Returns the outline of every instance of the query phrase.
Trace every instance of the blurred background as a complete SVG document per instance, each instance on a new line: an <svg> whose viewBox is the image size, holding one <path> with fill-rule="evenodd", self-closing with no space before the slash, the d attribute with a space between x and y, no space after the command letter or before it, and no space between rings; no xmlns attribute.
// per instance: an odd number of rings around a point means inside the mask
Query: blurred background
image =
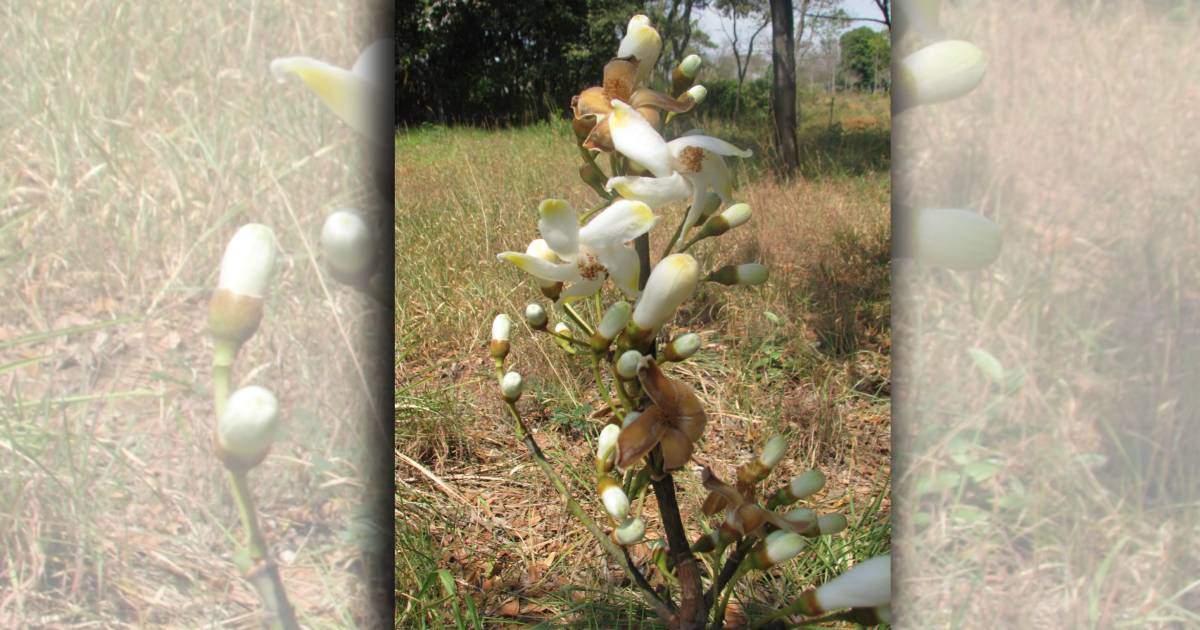
<svg viewBox="0 0 1200 630"><path fill-rule="evenodd" d="M369 41L388 34L359 2L288 3L228 1L176 3L82 2L5 3L0 14L0 112L0 360L0 627L258 627L258 599L232 561L242 529L212 445L213 416L207 307L225 245L239 226L254 221L272 227L282 248L261 329L240 354L233 383L266 385L281 401L283 433L268 458L249 475L263 523L293 603L305 627L345 627L368 623L375 611L363 595L364 551L380 554L378 514L364 507L365 452L372 382L387 378L371 360L387 311L336 284L323 269L317 244L325 214L340 206L365 208L373 189L358 138L297 82L277 85L268 69L273 57L305 54L348 68Z"/></svg>

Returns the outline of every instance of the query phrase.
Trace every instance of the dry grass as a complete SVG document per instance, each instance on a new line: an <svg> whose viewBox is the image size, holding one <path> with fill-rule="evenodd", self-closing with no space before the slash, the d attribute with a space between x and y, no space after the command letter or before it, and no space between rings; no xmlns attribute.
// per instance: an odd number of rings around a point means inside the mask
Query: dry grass
<svg viewBox="0 0 1200 630"><path fill-rule="evenodd" d="M283 576L306 626L343 627L363 618L365 607L356 596L359 550L345 540L362 490L358 417L367 414L351 348L363 363L364 333L377 322L359 297L334 288L327 296L309 254L324 214L334 206L360 204L365 186L353 136L297 85L274 85L267 68L273 56L302 53L349 65L369 35L359 3L324 3L310 8L253 2L183 3L39 2L5 4L0 22L0 134L5 148L0 167L0 547L0 624L9 627L255 627L256 598L230 561L240 527L209 443L213 421L207 383L211 349L206 330L206 304L224 244L239 224L254 221L274 226L285 254L261 330L243 352L234 381L267 385L277 393L285 411L286 435L253 477L268 535L283 556ZM335 320L347 329L350 346L335 331Z"/></svg>
<svg viewBox="0 0 1200 630"><path fill-rule="evenodd" d="M978 43L990 59L981 89L958 102L913 111L896 120L898 201L914 205L976 207L1002 224L1006 242L999 261L982 274L960 274L907 268L897 276L897 372L912 376L897 385L897 450L911 456L897 486L903 506L897 554L904 571L902 620L916 627L1194 627L1200 619L1199 564L1194 542L1197 524L1196 395L1197 297L1197 145L1196 15L1144 13L1132 3L1097 3L1095 12L1051 3L1016 2L985 5L944 16L950 34ZM968 348L983 348L997 358L1008 374L997 384L972 363Z"/></svg>
<svg viewBox="0 0 1200 630"><path fill-rule="evenodd" d="M491 320L500 311L517 318L510 364L532 384L521 404L542 446L572 485L575 495L593 515L600 512L589 478L594 438L601 425L588 415L599 407L585 359L564 360L561 350L519 322L524 305L541 297L528 277L495 261L496 252L523 248L536 232L536 205L544 197L561 196L584 208L594 197L573 172L576 155L568 126L556 125L501 131L432 128L400 134L397 149L397 450L413 462L397 462L397 624L406 627L547 622L598 628L655 626L583 526L568 515L515 436L499 405L486 346ZM855 177L819 177L786 185L764 177L744 185L739 194L755 208L754 220L698 251L703 269L734 262L763 261L772 268L772 282L757 289L729 289L709 284L675 322L674 331L698 331L705 341L701 354L671 371L695 386L710 413L710 422L696 456L727 476L775 431L789 435L792 447L772 484L808 467L821 467L831 478L817 505L851 512L852 531L822 546L778 580L754 583L747 592L768 605L784 602L801 588L887 546L887 499L881 516L868 508L889 484L887 233L889 184L886 172ZM685 523L691 521L702 496L697 477L680 475ZM874 247L874 258L851 270L835 266L847 247ZM828 318L852 333L854 343L834 352ZM651 252L660 252L669 234L653 231ZM756 147L763 131L742 131ZM838 282L822 282L822 268L837 276ZM658 531L657 516L648 518L648 531ZM837 299L842 319L828 316ZM657 515L651 497L645 513ZM664 222L672 225L678 208Z"/></svg>

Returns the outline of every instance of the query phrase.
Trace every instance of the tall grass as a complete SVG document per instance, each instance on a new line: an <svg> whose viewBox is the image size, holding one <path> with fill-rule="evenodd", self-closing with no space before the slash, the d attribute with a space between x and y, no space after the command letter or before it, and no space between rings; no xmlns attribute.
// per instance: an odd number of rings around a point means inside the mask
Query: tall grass
<svg viewBox="0 0 1200 630"><path fill-rule="evenodd" d="M580 207L594 196L574 173L577 156L569 125L557 123L502 130L430 127L402 132L397 139L396 324L398 347L397 451L411 460L398 462L398 566L398 619L410 627L474 627L486 623L608 628L657 627L630 587L538 474L502 414L486 349L492 317L501 310L517 318L509 360L529 381L531 427L585 509L597 512L590 464L599 423L589 415L603 405L594 398L585 359L563 365L556 346L532 335L518 316L539 293L528 277L495 261L496 252L523 248L536 233L537 204L546 197L563 197ZM755 218L714 245L699 247L696 255L705 269L736 262L762 261L772 269L772 281L759 289L732 291L707 285L672 329L701 332L705 349L672 371L696 386L712 417L697 456L727 475L775 431L788 435L793 447L775 482L802 469L820 466L830 477L829 488L818 498L823 509L843 509L852 503L862 526L800 562L779 581L752 584L748 593L777 605L809 583L833 574L851 557L863 558L888 546L888 404L885 388L859 387L865 371L887 383L888 305L886 255L860 257L857 266L834 267L836 233L857 236L863 248L887 249L889 182L886 171L842 168L841 154L825 153L827 171L808 170L806 180L782 183L770 178L764 129L720 127L720 121L703 121L706 128L758 149L759 159L739 167L740 196L754 207ZM838 350L823 338L832 295L841 295L852 339ZM683 474L680 495L686 523L698 507L703 491L694 475ZM839 286L821 286L820 265L825 265ZM654 231L650 251L661 251L667 235ZM840 288L874 283L868 292ZM428 586L452 578L453 588ZM662 221L678 220L675 208Z"/></svg>
<svg viewBox="0 0 1200 630"><path fill-rule="evenodd" d="M352 516L361 494L359 419L367 412L357 377L352 350L363 360L362 331L378 325L355 296L323 292L303 242L316 240L324 214L334 206L357 204L366 186L350 132L296 86L275 85L267 68L273 56L302 53L350 64L369 34L359 2L303 6L237 2L130 3L49 1L4 4L0 21L0 133L6 149L0 159L0 549L0 625L7 627L253 627L258 601L231 561L239 524L213 453L206 304L225 242L242 222L272 225L285 252L261 330L239 360L238 384L259 383L274 389L285 412L285 435L252 479L293 600L305 625L338 628L365 619L356 575L359 551L339 537L353 532ZM351 345L332 332L338 320L350 331Z"/></svg>

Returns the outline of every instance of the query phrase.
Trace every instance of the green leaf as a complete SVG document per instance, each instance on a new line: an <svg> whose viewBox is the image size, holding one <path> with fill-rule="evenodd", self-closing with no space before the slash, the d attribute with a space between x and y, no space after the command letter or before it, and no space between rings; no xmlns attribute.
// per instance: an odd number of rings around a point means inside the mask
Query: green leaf
<svg viewBox="0 0 1200 630"><path fill-rule="evenodd" d="M973 348L966 350L978 368L991 380L995 383L1000 385L1004 385L1006 380L1005 369L996 357L981 348Z"/></svg>

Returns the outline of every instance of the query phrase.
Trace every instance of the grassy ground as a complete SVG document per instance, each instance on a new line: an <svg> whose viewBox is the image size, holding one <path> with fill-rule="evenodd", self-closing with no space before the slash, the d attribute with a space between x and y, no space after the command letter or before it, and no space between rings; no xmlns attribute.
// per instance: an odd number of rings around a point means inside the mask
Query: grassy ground
<svg viewBox="0 0 1200 630"><path fill-rule="evenodd" d="M599 628L655 627L632 590L579 523L570 518L513 433L497 398L487 346L491 320L498 311L517 316L511 360L532 385L526 404L538 439L588 511L601 512L588 478L599 424L587 416L603 404L594 399L586 361L562 361L562 352L518 321L523 306L541 296L527 277L495 261L496 252L524 247L536 231L536 205L545 197L562 196L581 206L594 196L575 175L577 155L567 124L503 130L429 128L400 133L397 143L396 302L397 626L414 628L542 623ZM727 476L775 431L788 435L792 448L773 478L778 482L803 469L819 466L830 478L816 502L823 510L846 510L852 526L769 580L748 581L739 599L780 605L803 588L889 546L890 415L887 115L880 124L839 132L820 124L805 125L806 179L787 183L775 181L761 159L740 166L740 196L755 209L751 223L698 250L702 266L714 268L727 262L761 261L772 267L772 282L753 290L704 287L695 307L678 316L674 328L702 333L704 349L673 372L696 387L711 416L699 454ZM768 131L704 122L706 128L765 154L769 147ZM681 506L689 523L703 495L697 477L681 474ZM654 230L651 250L659 252L668 236Z"/></svg>
<svg viewBox="0 0 1200 630"><path fill-rule="evenodd" d="M914 157L896 164L897 201L914 205L976 208L1000 222L1006 239L999 260L987 271L967 274L915 269L897 269L897 372L909 376L896 415L897 454L906 455L906 471L897 484L897 550L903 550L902 617L912 627L1196 627L1200 620L1200 559L1195 542L1198 523L1197 350L1197 182L1198 146L1195 140L1197 82L1179 80L1192 75L1200 56L1195 12L1143 13L1138 3L1059 6L1055 3L1012 2L943 13L951 36L975 42L989 55L988 72L977 92L949 104L908 112L896 120L897 154ZM971 357L972 348L988 352L1002 369Z"/></svg>
<svg viewBox="0 0 1200 630"><path fill-rule="evenodd" d="M363 300L322 278L312 251L324 214L334 206L356 204L365 185L353 135L296 85L275 85L267 69L274 56L302 53L349 65L368 36L358 3L306 8L254 2L88 3L53 1L6 4L0 14L0 133L5 149L0 159L0 549L0 625L7 627L255 627L256 598L231 562L239 522L211 447L210 343L206 331L206 305L225 243L240 223L255 221L274 227L284 253L262 329L242 353L234 383L267 385L278 394L284 413L285 436L252 477L269 538L276 541L285 580L305 625L344 628L363 612L356 595L358 550L345 540L361 490L357 416L365 412L356 366L367 344L363 331L374 325Z"/></svg>

